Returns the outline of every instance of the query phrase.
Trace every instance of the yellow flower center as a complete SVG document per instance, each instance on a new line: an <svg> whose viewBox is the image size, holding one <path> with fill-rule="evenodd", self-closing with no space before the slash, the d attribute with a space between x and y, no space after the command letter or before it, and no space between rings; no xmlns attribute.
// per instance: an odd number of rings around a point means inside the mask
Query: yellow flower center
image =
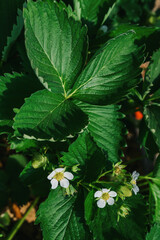
<svg viewBox="0 0 160 240"><path fill-rule="evenodd" d="M59 181L63 179L64 177L64 173L62 172L57 172L54 177L57 181Z"/></svg>
<svg viewBox="0 0 160 240"><path fill-rule="evenodd" d="M136 180L132 179L131 182L131 184L136 185Z"/></svg>
<svg viewBox="0 0 160 240"><path fill-rule="evenodd" d="M110 197L109 193L103 193L101 198L106 201L110 198Z"/></svg>

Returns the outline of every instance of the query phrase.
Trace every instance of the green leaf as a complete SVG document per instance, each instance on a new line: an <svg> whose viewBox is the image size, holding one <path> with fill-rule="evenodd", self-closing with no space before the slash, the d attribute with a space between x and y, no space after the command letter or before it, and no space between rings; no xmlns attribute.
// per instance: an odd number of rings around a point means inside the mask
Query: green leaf
<svg viewBox="0 0 160 240"><path fill-rule="evenodd" d="M13 126L15 130L16 135L24 136L26 138L47 139L52 141L61 140L67 137L73 137L69 135L73 135L81 130L87 123L87 118L85 114L73 103L69 100L66 100L63 96L58 94L54 94L46 89L37 92L33 94L30 98L26 99L25 103L15 117L15 122Z"/></svg>
<svg viewBox="0 0 160 240"><path fill-rule="evenodd" d="M64 93L65 96L67 91L71 88L80 72L85 62L86 56L87 46L87 42L86 27L82 27L80 22L76 22L73 18L68 18L66 11L65 11L57 6L57 3L53 2L41 2L43 1L34 2L30 1L27 5L27 9L24 10L25 25L25 29L26 45L28 56L31 62L32 66L40 80L46 88L51 90L56 93Z"/></svg>
<svg viewBox="0 0 160 240"><path fill-rule="evenodd" d="M93 231L93 235L95 240L104 240L108 239L121 240L119 239L128 240L142 240L144 239L145 229L145 216L144 218L145 210L144 204L141 196L133 196L129 198L125 199L125 203L131 210L131 212L125 217L127 218L120 218L119 222L117 222L117 213L120 207L122 206L123 202L120 200L115 204L113 206L105 205L107 206L103 209L99 209L98 207L93 208L93 212L94 218L93 216L89 224L90 230ZM92 204L96 204L96 202Z"/></svg>
<svg viewBox="0 0 160 240"><path fill-rule="evenodd" d="M159 240L160 238L160 224L155 224L151 229L149 233L147 234L146 239L147 240Z"/></svg>
<svg viewBox="0 0 160 240"><path fill-rule="evenodd" d="M92 105L85 103L75 101L75 104L81 108L83 112L85 112L88 116L89 122L88 129L90 133L94 140L100 148L106 151L108 156L108 160L112 162L118 162L119 160L119 154L122 141L122 129L124 129L123 123L119 120L123 117L122 115L119 111L120 107L115 105L103 106Z"/></svg>
<svg viewBox="0 0 160 240"><path fill-rule="evenodd" d="M130 30L134 31L136 33L135 37L136 41L136 44L139 46L143 46L141 45L145 44L145 48L144 51L146 55L147 56L151 56L156 49L159 48L159 38L160 28L158 27L151 27L141 26L133 24L129 24L127 18L127 23L118 23L118 25L116 24L115 28L111 29L105 36L103 36L99 39L97 39L97 40L100 45L103 43L104 43L110 39L114 38L121 34L125 33ZM117 6L117 2L111 14L110 18L112 21L113 17L112 13L113 11L115 16L115 13L116 15L115 10ZM151 58L147 59L150 60L150 59ZM154 45L153 43L154 41Z"/></svg>
<svg viewBox="0 0 160 240"><path fill-rule="evenodd" d="M96 33L96 31L102 22L104 17L110 6L112 6L115 1L113 0L74 0L74 7L76 11L84 23L87 24L87 25L89 29L89 36L90 34L95 35Z"/></svg>
<svg viewBox="0 0 160 240"><path fill-rule="evenodd" d="M24 152L29 150L30 152L31 150L32 149L36 149L36 148L38 149L39 148L36 140L28 139L22 139L12 138L10 139L9 140L10 147L13 151L13 149L17 151L15 152Z"/></svg>
<svg viewBox="0 0 160 240"><path fill-rule="evenodd" d="M13 121L11 120L0 120L0 135L5 134L7 134L13 131L12 127L13 123Z"/></svg>
<svg viewBox="0 0 160 240"><path fill-rule="evenodd" d="M131 1L125 0L118 0L116 6L117 10L112 17L115 24L115 25L119 25L125 22L127 23L129 22L133 23L137 23L141 25L145 25L144 24L148 19L148 15L153 7L154 6L154 2L151 0L129 0Z"/></svg>
<svg viewBox="0 0 160 240"><path fill-rule="evenodd" d="M150 65L150 82L155 83L155 82L157 79L158 77L160 80L160 67L159 69L160 63L160 49L159 49L153 54L152 59L152 63Z"/></svg>
<svg viewBox="0 0 160 240"><path fill-rule="evenodd" d="M139 67L142 61L143 57L142 51L134 44L135 33L131 31L121 35L111 40L98 51L95 55L90 61L77 80L73 87L72 93L69 95L77 99L93 104L105 105L114 103L120 100L128 93L130 89L136 86L140 79L139 75L140 73L140 69Z"/></svg>
<svg viewBox="0 0 160 240"><path fill-rule="evenodd" d="M157 90L157 93L153 94L153 96L151 97L153 100L159 97L160 94L159 91L160 77L160 68L159 70L160 62L160 49L159 49L153 54L149 68L147 74L147 76L145 80L143 88L144 94L145 97L150 91L150 94Z"/></svg>
<svg viewBox="0 0 160 240"><path fill-rule="evenodd" d="M125 33L127 31L132 29L133 30L136 32L136 37L134 37L138 40L140 40L145 39L147 42L148 37L149 37L157 31L158 33L160 29L160 28L156 27L149 27L141 26L130 24L126 23L128 24L121 24L119 25L109 33L109 37L112 38L116 37L118 35ZM142 41L141 43L143 43Z"/></svg>
<svg viewBox="0 0 160 240"><path fill-rule="evenodd" d="M11 34L7 39L7 44L4 48L3 52L2 53L2 61L5 61L6 63L9 53L9 52L15 42L19 36L22 30L23 26L23 20L22 11L18 9L17 23L13 25L13 30L12 28Z"/></svg>
<svg viewBox="0 0 160 240"><path fill-rule="evenodd" d="M159 185L158 181L154 181L154 179L153 180L153 181L149 183L150 191L150 208L151 210L150 214L152 214L153 222L156 223L160 223L160 183ZM155 178L156 178L160 180L160 156L156 159L156 163L153 173L153 178Z"/></svg>
<svg viewBox="0 0 160 240"><path fill-rule="evenodd" d="M153 161L154 161L155 153L156 155L159 151L157 144L156 145L155 141L153 137L153 134L151 132L148 128L144 119L143 118L140 124L139 138L138 138L141 145L141 149L143 146L143 148L148 159L152 160ZM152 163L150 160L150 164L148 161L148 166L149 168L149 164L152 165ZM152 144L152 148L150 147Z"/></svg>
<svg viewBox="0 0 160 240"><path fill-rule="evenodd" d="M154 100L159 100L160 98L160 89L159 89L156 91L155 92L152 96L151 98L152 102Z"/></svg>
<svg viewBox="0 0 160 240"><path fill-rule="evenodd" d="M84 204L85 208L84 207L85 213L85 219L88 225L90 224L93 219L93 213L95 209L94 208L94 204L95 206L94 202L95 200L94 196L94 192L92 189L88 194L85 200Z"/></svg>
<svg viewBox="0 0 160 240"><path fill-rule="evenodd" d="M5 75L0 77L0 110L1 108L0 115L0 120L12 120L15 114L13 110L13 108L19 108L23 105L25 97L29 97L32 93L40 89L42 89L42 87L37 78L33 76L21 74L17 73L9 74L6 73Z"/></svg>
<svg viewBox="0 0 160 240"><path fill-rule="evenodd" d="M44 240L84 240L88 238L85 238L85 230L83 222L83 220L79 214L78 213L76 208L75 207L76 202L76 197L70 196L72 197L64 196L61 189L57 188L56 190L51 190L51 191L46 201L41 204L39 209L37 213L38 218L37 216L36 224L40 223L41 228L43 232L43 236Z"/></svg>
<svg viewBox="0 0 160 240"><path fill-rule="evenodd" d="M32 167L32 162L30 161L25 167L22 172L21 171L19 178L20 176L20 179L24 184L29 185L35 182L37 182L41 179L43 178L47 179L48 173L41 168L36 169ZM47 181L48 183L48 180Z"/></svg>
<svg viewBox="0 0 160 240"><path fill-rule="evenodd" d="M77 21L78 20L80 20L80 18L76 12L74 11L73 10L71 6L70 5L66 6L66 4L61 0L59 1L61 2L56 2L58 7L62 10L64 11L65 10L66 11L69 18L72 17Z"/></svg>
<svg viewBox="0 0 160 240"><path fill-rule="evenodd" d="M13 28L13 24L16 23L17 11L18 7L20 9L22 9L23 3L26 1L24 0L7 0L3 1L0 1L0 57L1 59L1 54L3 50L7 43L7 37L10 36L11 32Z"/></svg>
<svg viewBox="0 0 160 240"><path fill-rule="evenodd" d="M149 106L146 106L144 110L144 114L146 123L148 127L152 133L156 142L156 143L159 149L160 147L160 134L159 136L160 128L160 120L159 122L160 116L160 106L158 105L153 105Z"/></svg>
<svg viewBox="0 0 160 240"><path fill-rule="evenodd" d="M86 130L85 132L78 136L78 137L69 147L68 152L64 152L63 155L62 160L65 166L69 166L71 167L75 165L79 165L81 170L81 174L86 180L87 181L91 181L96 179L100 173L105 163L105 159L101 151L92 139L90 135Z"/></svg>
<svg viewBox="0 0 160 240"><path fill-rule="evenodd" d="M50 188L50 183L47 178L48 174L49 173L42 168L40 168L36 169L32 167L32 162L30 161L25 167L22 172L21 172L19 177L21 182L26 185L30 185L32 193L36 196L40 196L45 197L48 195Z"/></svg>

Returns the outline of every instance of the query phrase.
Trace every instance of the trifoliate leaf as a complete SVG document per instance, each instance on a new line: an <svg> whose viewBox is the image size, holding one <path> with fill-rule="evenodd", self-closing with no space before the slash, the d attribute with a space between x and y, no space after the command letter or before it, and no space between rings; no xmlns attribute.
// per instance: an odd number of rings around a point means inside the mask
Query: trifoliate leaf
<svg viewBox="0 0 160 240"><path fill-rule="evenodd" d="M114 103L118 101L129 92L130 89L136 86L136 85L140 80L140 69L139 67L143 60L143 56L142 52L134 43L135 33L131 31L121 35L111 40L98 51L95 55L90 61L77 80L73 87L72 92L69 96L93 104L105 105Z"/></svg>
<svg viewBox="0 0 160 240"><path fill-rule="evenodd" d="M73 103L69 100L66 100L63 96L58 94L54 94L46 89L37 92L33 94L30 98L26 99L25 104L23 105L18 113L15 117L15 121L14 126L16 136L22 136L26 138L46 139L51 141L62 140L67 137L73 137L73 135L81 130L87 123L87 118L85 114Z"/></svg>
<svg viewBox="0 0 160 240"><path fill-rule="evenodd" d="M51 190L51 191L46 201L41 204L37 213L37 217L36 224L40 223L41 228L43 233L43 239L46 240L83 240L87 239L83 222L84 221L80 214L76 211L78 210L75 206L76 202L76 196L64 196L61 189L59 188L55 190ZM84 213L83 212L83 208L82 211L79 209L79 212ZM80 203L79 207L80 208L81 204Z"/></svg>
<svg viewBox="0 0 160 240"><path fill-rule="evenodd" d="M49 1L44 2L40 1L35 2L31 1L27 5L27 9L24 10L25 26L26 45L28 56L31 62L32 66L40 80L46 88L51 90L56 93L63 93L65 96L67 91L71 88L85 63L86 56L87 44L86 27L82 27L80 22L76 22L73 18L68 18L66 11L63 11L63 9L58 7L57 3Z"/></svg>
<svg viewBox="0 0 160 240"><path fill-rule="evenodd" d="M88 116L89 122L88 129L95 142L96 142L99 147L106 151L106 152L108 156L108 160L112 162L118 162L119 160L119 156L122 139L122 129L124 129L123 123L119 120L123 117L122 115L119 111L119 106L114 105L104 106L91 105L89 104L75 101L75 102Z"/></svg>

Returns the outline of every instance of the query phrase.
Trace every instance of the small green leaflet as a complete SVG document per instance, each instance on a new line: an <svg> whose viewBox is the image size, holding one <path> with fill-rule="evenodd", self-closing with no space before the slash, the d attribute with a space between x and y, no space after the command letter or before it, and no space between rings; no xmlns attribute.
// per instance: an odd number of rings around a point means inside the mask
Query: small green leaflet
<svg viewBox="0 0 160 240"><path fill-rule="evenodd" d="M46 88L51 90L56 93L63 93L66 97L66 92L71 88L85 63L87 48L87 42L86 27L82 27L80 22L74 20L72 17L68 18L67 12L62 10L61 5L59 8L57 3L49 1L48 2L36 1L38 2L29 1L27 5L27 9L24 9L25 28L26 46L27 52L32 66L40 80Z"/></svg>
<svg viewBox="0 0 160 240"><path fill-rule="evenodd" d="M56 190L51 190L49 195L46 201L41 204L37 213L38 218L37 216L36 224L40 224L41 228L43 232L43 239L46 240L86 240L85 227L84 229L83 219L81 219L81 217L77 212L76 207L75 209L76 200L76 196L71 196L71 197L63 195L61 188L57 188Z"/></svg>
<svg viewBox="0 0 160 240"><path fill-rule="evenodd" d="M147 234L146 239L147 240L159 240L160 238L160 224L155 224L151 229L149 233Z"/></svg>
<svg viewBox="0 0 160 240"><path fill-rule="evenodd" d="M93 104L105 105L114 103L120 100L128 93L131 88L135 87L140 80L140 71L141 71L139 67L143 60L143 56L142 49L139 48L134 44L135 34L132 30L127 33L119 36L107 42L95 55L90 61L79 77L74 85L70 96L79 100Z"/></svg>
<svg viewBox="0 0 160 240"><path fill-rule="evenodd" d="M123 122L119 120L124 116L119 112L120 107L117 105L100 106L96 105L92 105L85 103L75 101L75 104L82 109L83 113L84 112L88 115L89 121L88 129L90 133L94 140L100 148L106 151L108 156L108 160L115 163L119 161L119 157L120 149L122 142L122 130L124 130Z"/></svg>
<svg viewBox="0 0 160 240"><path fill-rule="evenodd" d="M160 133L159 135L160 129L160 105L156 104L154 104L150 106L146 106L144 110L144 114L146 123L148 127L152 133L155 139L157 145L159 149L160 147Z"/></svg>
<svg viewBox="0 0 160 240"><path fill-rule="evenodd" d="M104 167L105 161L105 159L100 149L98 148L90 135L87 130L80 135L78 137L69 147L68 152L64 152L63 155L62 160L65 166L69 166L71 167L75 165L79 165L81 170L81 174L78 175L83 175L84 178L85 176L85 180L90 182L91 181L96 180L96 179L101 172Z"/></svg>
<svg viewBox="0 0 160 240"><path fill-rule="evenodd" d="M55 94L45 89L32 94L30 98L26 99L25 103L15 117L15 122L13 126L16 135L27 138L45 139L51 141L62 140L66 137L73 137L72 135L79 132L87 123L87 116L73 103L69 100L66 100L63 95Z"/></svg>
<svg viewBox="0 0 160 240"><path fill-rule="evenodd" d="M71 6L70 5L66 6L66 4L61 0L59 1L61 2L56 2L58 7L62 10L64 11L65 10L66 11L69 18L72 17L76 20L80 20L80 19L76 12L74 11L73 10Z"/></svg>

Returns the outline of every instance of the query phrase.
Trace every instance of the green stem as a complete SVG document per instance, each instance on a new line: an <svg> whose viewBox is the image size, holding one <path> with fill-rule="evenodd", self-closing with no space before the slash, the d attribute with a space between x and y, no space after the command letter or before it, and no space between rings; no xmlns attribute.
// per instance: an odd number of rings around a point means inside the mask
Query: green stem
<svg viewBox="0 0 160 240"><path fill-rule="evenodd" d="M109 184L115 184L117 182L113 182L107 181L109 182L105 181L97 181L92 183L99 183L104 184L102 183Z"/></svg>
<svg viewBox="0 0 160 240"><path fill-rule="evenodd" d="M114 170L109 170L105 172L98 177L98 180L102 177L109 173L113 171Z"/></svg>
<svg viewBox="0 0 160 240"><path fill-rule="evenodd" d="M34 208L39 200L39 197L37 197L28 209L24 215L23 218L18 221L15 225L6 239L7 240L12 240L20 228L24 222L27 216L30 212L32 209L33 208Z"/></svg>

